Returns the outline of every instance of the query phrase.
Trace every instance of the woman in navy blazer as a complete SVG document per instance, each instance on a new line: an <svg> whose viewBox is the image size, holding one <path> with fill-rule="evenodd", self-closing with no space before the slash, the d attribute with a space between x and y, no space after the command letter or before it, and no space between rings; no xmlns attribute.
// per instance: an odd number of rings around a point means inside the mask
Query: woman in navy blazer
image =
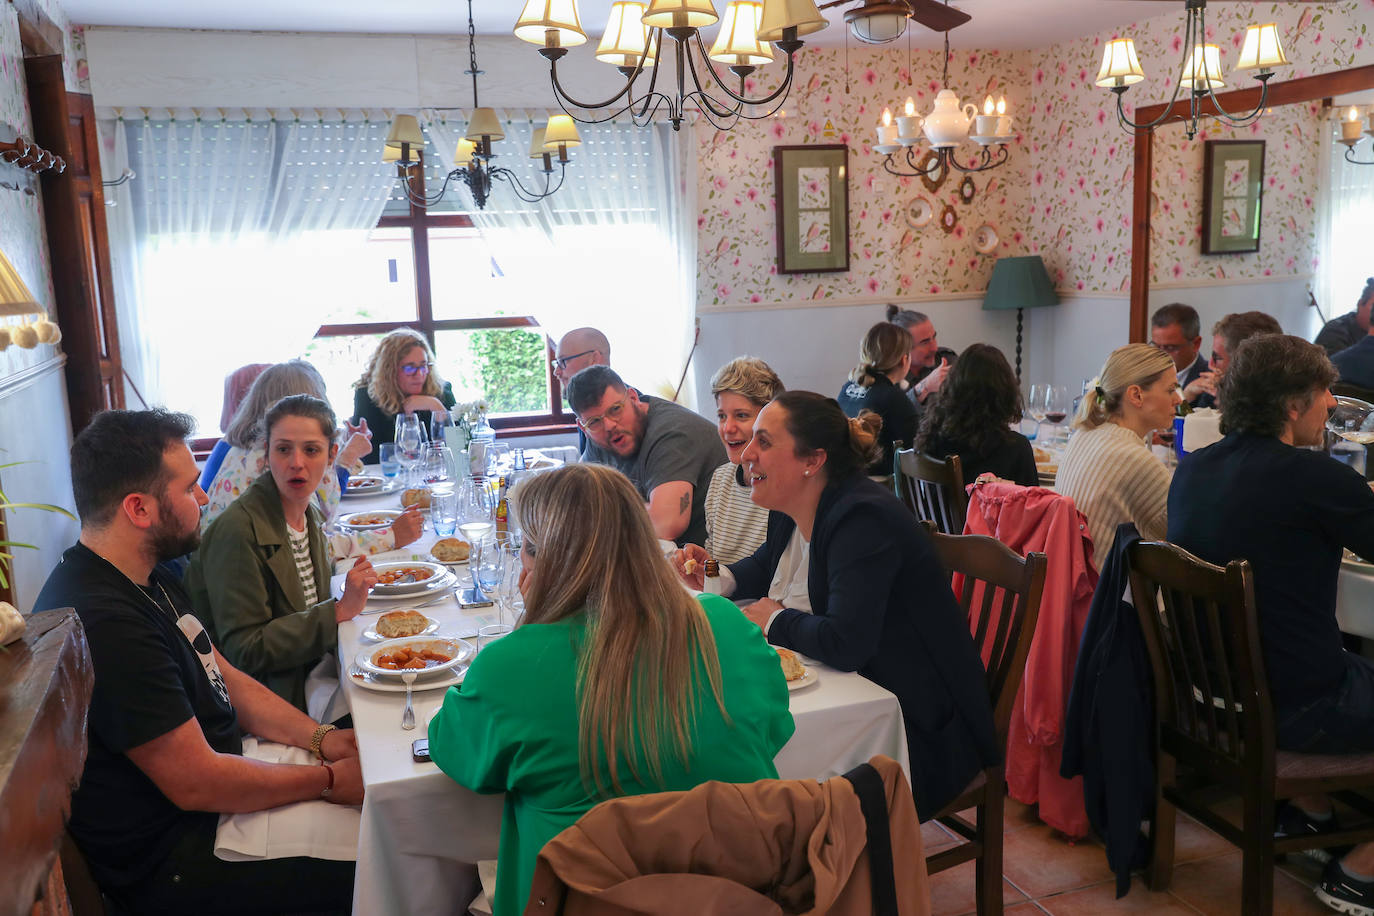
<svg viewBox="0 0 1374 916"><path fill-rule="evenodd" d="M912 786L920 819L930 819L965 788L979 770L1000 760L983 666L928 536L893 494L863 476L877 446L872 416L848 420L834 400L811 392L785 392L763 409L755 422L753 438L741 457L754 502L770 510L766 542L751 556L722 569L722 593L759 599L742 610L763 629L770 643L789 648L841 670L855 671L896 694L903 711L911 761ZM691 544L675 556L680 572L689 584L702 588L701 566L708 557L703 548ZM699 567L687 576L684 564L694 559Z"/></svg>

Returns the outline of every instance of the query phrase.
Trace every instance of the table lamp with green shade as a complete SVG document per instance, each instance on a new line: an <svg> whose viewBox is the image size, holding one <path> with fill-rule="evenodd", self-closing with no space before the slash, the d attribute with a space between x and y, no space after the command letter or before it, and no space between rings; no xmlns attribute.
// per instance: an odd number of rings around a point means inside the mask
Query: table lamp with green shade
<svg viewBox="0 0 1374 916"><path fill-rule="evenodd" d="M1041 256L1000 257L995 264L983 302L983 310L1017 310L1017 328L1015 362L1016 378L1020 380L1022 355L1023 309L1058 305L1059 299Z"/></svg>

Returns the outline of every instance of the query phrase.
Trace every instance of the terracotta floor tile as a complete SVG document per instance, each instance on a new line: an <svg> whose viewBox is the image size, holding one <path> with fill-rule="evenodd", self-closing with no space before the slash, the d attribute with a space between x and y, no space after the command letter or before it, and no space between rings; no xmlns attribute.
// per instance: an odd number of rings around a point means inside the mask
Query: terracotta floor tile
<svg viewBox="0 0 1374 916"><path fill-rule="evenodd" d="M1008 832L1027 826L1040 824L1037 806L1025 804L1007 796L1005 801L1004 818L1004 830Z"/></svg>
<svg viewBox="0 0 1374 916"><path fill-rule="evenodd" d="M1235 851L1236 847L1208 828L1180 812L1176 820L1175 851L1175 864L1187 862Z"/></svg>
<svg viewBox="0 0 1374 916"><path fill-rule="evenodd" d="M1151 914L1155 916L1197 916L1197 911L1171 894L1151 892L1136 879L1129 894L1118 901L1115 897L1115 882L1113 881L1066 893L1037 899L1039 906L1053 916L1097 916L1101 914Z"/></svg>
<svg viewBox="0 0 1374 916"><path fill-rule="evenodd" d="M932 911L933 916L955 916L974 912L976 907L975 863L971 861L929 877ZM1003 900L1005 905L1027 901L1026 896L1005 880L1003 884Z"/></svg>
<svg viewBox="0 0 1374 916"><path fill-rule="evenodd" d="M1108 868L1104 848L1094 840L1085 839L1071 845L1048 827L1042 824L1010 832L1004 837L1004 875L1032 898L1080 888L1108 880L1113 876Z"/></svg>
<svg viewBox="0 0 1374 916"><path fill-rule="evenodd" d="M1242 872L1242 857L1239 851L1175 867L1170 893L1209 916L1227 916L1240 913L1240 888ZM1310 887L1280 870L1275 873L1274 894L1274 916L1299 916L1303 914L1329 914L1330 910L1315 897Z"/></svg>
<svg viewBox="0 0 1374 916"><path fill-rule="evenodd" d="M921 825L921 833L924 852L926 856L950 847L956 844L956 838L949 833L945 828L935 821L929 821Z"/></svg>

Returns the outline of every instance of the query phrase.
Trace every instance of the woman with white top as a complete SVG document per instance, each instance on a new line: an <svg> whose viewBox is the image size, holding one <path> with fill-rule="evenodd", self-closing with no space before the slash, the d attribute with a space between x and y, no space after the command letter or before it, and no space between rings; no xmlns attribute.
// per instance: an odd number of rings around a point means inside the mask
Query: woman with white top
<svg viewBox="0 0 1374 916"><path fill-rule="evenodd" d="M1175 366L1167 353L1147 343L1133 343L1114 350L1084 394L1073 423L1074 430L1058 468L1055 490L1068 497L1085 516L1094 547L1093 564L1100 570L1120 524L1133 521L1144 538L1163 540L1167 532L1167 498L1171 472L1151 452L1144 441L1151 431L1170 427L1181 399Z"/></svg>
<svg viewBox="0 0 1374 916"><path fill-rule="evenodd" d="M710 381L717 408L718 429L729 460L718 467L712 476L705 498L706 552L722 563L733 563L753 553L765 541L768 510L752 502L751 489L745 480L740 465L741 456L751 437L754 421L762 408L785 389L775 372L762 360L747 356L734 359L720 368Z"/></svg>

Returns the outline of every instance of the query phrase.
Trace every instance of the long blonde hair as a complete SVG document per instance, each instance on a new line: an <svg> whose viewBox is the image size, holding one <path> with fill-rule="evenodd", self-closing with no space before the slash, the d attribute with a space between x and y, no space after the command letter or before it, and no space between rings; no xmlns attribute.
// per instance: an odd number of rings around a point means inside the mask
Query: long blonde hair
<svg viewBox="0 0 1374 916"><path fill-rule="evenodd" d="M662 759L669 748L685 764L689 755L698 693L703 687L694 662L703 660L706 680L720 710L725 716L720 669L714 638L702 606L686 592L662 554L643 501L626 476L608 466L579 462L522 481L517 506L525 543L535 562L526 593L525 624L551 623L585 612L588 636L579 648L578 669L579 769L589 791L608 796L606 781L618 793L620 764L626 761L635 778L643 781L642 764L651 780L663 786Z"/></svg>
<svg viewBox="0 0 1374 916"><path fill-rule="evenodd" d="M258 375L245 395L224 435L231 446L250 450L264 435L264 418L269 408L285 397L302 393L327 402L326 382L316 368L306 360L294 359L270 366Z"/></svg>
<svg viewBox="0 0 1374 916"><path fill-rule="evenodd" d="M426 359L431 365L421 394L440 398L444 387L444 381L434 365L434 355L425 337L411 328L399 328L382 338L368 361L360 378L354 384L354 388L365 388L372 401L385 413L397 414L402 411L405 399L396 381L398 371L405 353L416 346L423 347Z"/></svg>
<svg viewBox="0 0 1374 916"><path fill-rule="evenodd" d="M1168 372L1177 372L1172 359L1164 350L1147 343L1131 343L1111 352L1098 377L1084 393L1072 425L1073 429L1092 429L1100 426L1112 416L1121 412L1125 393L1132 386L1148 387Z"/></svg>
<svg viewBox="0 0 1374 916"><path fill-rule="evenodd" d="M885 376L900 364L903 356L910 352L912 344L911 336L907 330L895 324L885 321L874 325L867 331L860 345L859 362L849 375L850 380L866 388L872 386L880 376Z"/></svg>

